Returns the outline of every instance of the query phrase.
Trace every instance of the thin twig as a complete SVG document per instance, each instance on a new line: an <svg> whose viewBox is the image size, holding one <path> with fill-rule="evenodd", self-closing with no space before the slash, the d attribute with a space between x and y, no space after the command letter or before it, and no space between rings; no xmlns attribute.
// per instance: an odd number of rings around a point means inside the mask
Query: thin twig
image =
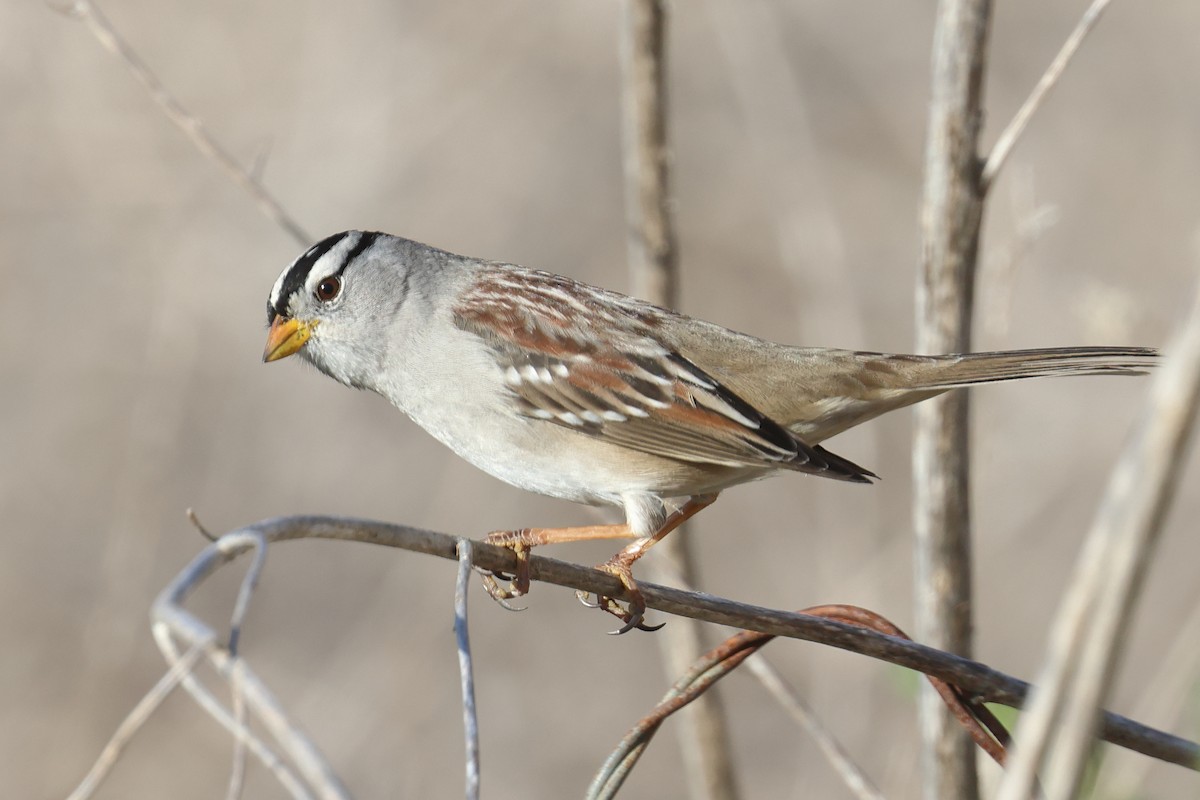
<svg viewBox="0 0 1200 800"><path fill-rule="evenodd" d="M246 726L238 723L236 716L226 709L212 693L192 675L186 675L181 684L198 705L244 745L276 778L284 789L296 800L313 800L314 796L291 767L260 737L255 734ZM171 664L179 658L179 651L174 642L169 625L155 624L152 628L152 633L165 659ZM230 681L232 674L244 663L239 659L228 659L226 650L211 648L208 654L210 662L219 669L223 677ZM195 631L204 635L214 634L211 630Z"/></svg>
<svg viewBox="0 0 1200 800"><path fill-rule="evenodd" d="M682 711L776 637L742 630L700 657L676 680L660 703L628 732L606 760L592 782L586 795L589 800L610 800L620 788L658 730L667 718ZM934 677L928 677L947 706L980 747L1000 764L1004 764L1004 744L1008 738L1007 733L986 708L961 694L957 689ZM803 609L801 613L846 623L907 640L907 635L890 621L876 613L860 607L840 604L830 604ZM830 746L830 760L851 790L861 798L879 798L879 792L836 744L826 735L823 743ZM768 684L777 688L783 683L776 673ZM813 717L809 714L804 716L806 725L811 726Z"/></svg>
<svg viewBox="0 0 1200 800"><path fill-rule="evenodd" d="M253 558L240 586L234 609L231 615L228 649L231 656L236 657L242 628L265 564L267 548L259 547L254 550ZM237 800L241 795L244 785L247 757L246 741L241 737L234 737L234 747L232 755L232 765L227 793L228 800ZM234 719L240 728L247 727L246 704L242 685L240 681L241 670L236 670L230 675L231 704Z"/></svg>
<svg viewBox="0 0 1200 800"><path fill-rule="evenodd" d="M215 542L218 537L209 532L203 524L196 513L193 508L188 508L185 512L186 517L201 534L203 536L211 542Z"/></svg>
<svg viewBox="0 0 1200 800"><path fill-rule="evenodd" d="M755 652L746 660L750 674L757 679L788 715L796 719L815 740L821 753L853 794L861 800L881 800L881 796L862 770L840 744L821 720L786 683L780 673L762 652ZM677 586L688 591L695 591L693 587L685 583ZM678 671L676 675L684 674L692 668L690 664ZM630 766L636 754L631 753ZM663 631L676 626L674 622ZM703 700L703 694L695 702Z"/></svg>
<svg viewBox="0 0 1200 800"><path fill-rule="evenodd" d="M228 800L239 800L244 789L247 761L247 747L242 737L234 737L231 770L226 796ZM242 687L239 678L241 671L236 671L230 676L231 705L234 719L240 727L247 727L246 705Z"/></svg>
<svg viewBox="0 0 1200 800"><path fill-rule="evenodd" d="M266 686L242 659L231 656L227 650L212 648L207 653L209 662L226 681L237 680L248 709L295 764L303 779L278 754L220 703L211 692L192 676L186 676L182 684L204 710L233 735L243 739L250 752L273 773L282 786L294 797L349 798L348 792L320 752L295 721L291 720L282 706ZM183 601L212 571L246 550L265 548L267 539L260 531L243 529L223 537L207 547L160 593L152 608L152 631L159 647L169 662L178 659L177 639L187 643L216 640L212 629L183 608Z"/></svg>
<svg viewBox="0 0 1200 800"><path fill-rule="evenodd" d="M455 616L455 629L463 707L465 750L466 800L478 800L480 789L480 766L479 733L476 709L472 659L470 647L467 607L469 580L472 573L473 554L471 539L459 539L456 546L459 562L454 598Z"/></svg>
<svg viewBox="0 0 1200 800"><path fill-rule="evenodd" d="M1003 166L1016 143L1027 127L1033 115L1040 107L1051 90L1056 84L1084 40L1109 4L1110 0L1094 0L1080 20L1025 102L998 138L986 160L980 178L981 189L986 195L999 171Z"/></svg>
<svg viewBox="0 0 1200 800"><path fill-rule="evenodd" d="M1022 800L1033 795L1033 776L1043 764L1048 798L1073 797L1078 789L1087 755L1093 742L1098 710L1109 692L1133 605L1176 488L1200 401L1200 285L1199 281L1192 310L1150 386L1148 406L1115 469L1053 627L1047 660L1038 689L1015 735L1019 748L997 796L1003 800Z"/></svg>
<svg viewBox="0 0 1200 800"><path fill-rule="evenodd" d="M256 177L239 164L235 158L210 135L200 119L188 112L164 85L124 37L119 33L91 0L73 0L65 5L49 2L51 8L82 20L104 48L120 59L149 93L152 99L169 119L189 138L201 154L224 170L230 179L250 195L263 213L303 246L311 244L313 240Z"/></svg>
<svg viewBox="0 0 1200 800"><path fill-rule="evenodd" d="M688 592L639 581L648 608L742 629L812 641L901 665L945 680L980 700L1020 707L1028 691L1029 685L980 663L921 645L830 620L741 603L704 594ZM159 597L165 613L171 613L206 576L254 545L252 537L261 536L270 543L305 538L353 541L398 548L457 561L457 537L413 527L349 518L299 516L269 519L227 534L215 544L205 548ZM1200 769L1200 745L1110 713L1103 716L1102 735L1105 740L1164 761ZM531 579L620 599L628 599L619 580L606 572L534 555L529 560ZM473 542L473 564L479 568L514 573L517 560L511 549ZM191 640L202 628L192 617L182 617L178 624Z"/></svg>
<svg viewBox="0 0 1200 800"><path fill-rule="evenodd" d="M811 707L793 689L774 666L760 653L756 653L747 660L747 667L784 710L813 738L825 759L830 764L853 795L860 800L884 800L884 796L865 773L853 760L848 752L819 719Z"/></svg>
<svg viewBox="0 0 1200 800"><path fill-rule="evenodd" d="M718 681L729 674L746 658L772 637L743 632L728 639L716 648L702 655L675 681L659 704L627 733L596 774L585 795L588 800L611 800L620 788L658 730L666 719L705 694Z"/></svg>
<svg viewBox="0 0 1200 800"><path fill-rule="evenodd" d="M1144 692L1135 705L1141 716L1158 720L1162 724L1177 728L1189 711L1189 703L1179 700L1193 696L1200 668L1200 603L1191 608L1187 621L1173 628L1174 641L1154 672L1140 687ZM1149 795L1143 785L1154 762L1141 759L1125 758L1123 753L1105 752L1092 785L1103 787L1110 797L1139 797Z"/></svg>
<svg viewBox="0 0 1200 800"><path fill-rule="evenodd" d="M940 0L934 36L932 90L925 158L925 177L921 210L922 267L917 286L917 353L969 352L978 247L984 195L979 182L977 143L982 122L984 74L991 9L990 0ZM972 618L968 401L966 392L954 392L918 406L914 417L913 467L917 638L943 649L967 655L971 652ZM920 695L924 797L928 800L969 800L979 795L973 747L929 687L922 687Z"/></svg>
<svg viewBox="0 0 1200 800"><path fill-rule="evenodd" d="M1058 222L1059 212L1053 204L1039 204L1036 195L1033 168L1022 164L1015 176L1009 182L1010 190L1006 193L1014 223L1010 238L1001 243L993 242L988 255L981 263L978 278L979 287L986 289L986 296L981 296L979 306L983 337L988 343L989 350L993 344L1007 342L1010 337L1014 291L1018 273L1033 253L1041 238Z"/></svg>
<svg viewBox="0 0 1200 800"><path fill-rule="evenodd" d="M266 546L255 548L253 558L240 586L234 609L231 615L228 648L230 655L236 657L238 653L238 646L241 630L250 606L251 599L260 579L266 560Z"/></svg>
<svg viewBox="0 0 1200 800"><path fill-rule="evenodd" d="M634 295L672 308L678 301L678 259L670 203L666 100L666 67L665 56L667 21L665 4L660 0L625 0L625 19L620 38L623 81L624 162L629 261Z"/></svg>
<svg viewBox="0 0 1200 800"><path fill-rule="evenodd" d="M91 797L103 782L134 736L170 694L193 669L203 655L206 644L198 641L190 647L184 655L173 663L170 668L128 714L120 724L83 780L69 796L67 800L86 800Z"/></svg>

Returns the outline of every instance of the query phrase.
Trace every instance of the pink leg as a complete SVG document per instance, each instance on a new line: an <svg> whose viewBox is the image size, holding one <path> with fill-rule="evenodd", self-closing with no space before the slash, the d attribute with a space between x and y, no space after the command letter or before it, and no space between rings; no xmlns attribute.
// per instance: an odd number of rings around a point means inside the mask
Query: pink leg
<svg viewBox="0 0 1200 800"><path fill-rule="evenodd" d="M501 576L496 573L483 573L484 587L490 595L504 606L506 600L526 594L530 585L528 555L532 547L550 544L600 539L629 538L634 535L627 524L614 524L559 528L531 528L509 531L494 531L485 537L484 542L512 549L517 557L517 569L507 587L501 587L495 579Z"/></svg>
<svg viewBox="0 0 1200 800"><path fill-rule="evenodd" d="M628 523L561 528L531 528L512 531L496 531L486 535L485 542L513 549L517 557L517 568L507 587L501 587L495 579L507 577L494 572L483 572L484 587L492 597L506 607L512 608L505 601L528 593L530 583L528 555L531 547L564 542L634 537ZM658 629L642 625L646 604L631 571L632 564L642 557L648 549L701 510L714 502L718 496L714 494L694 496L669 516L652 536L638 539L606 562L596 567L617 577L625 588L628 599L628 609L623 608L612 598L599 596L597 606L621 618L625 625L614 634L625 633L635 628L650 630Z"/></svg>
<svg viewBox="0 0 1200 800"><path fill-rule="evenodd" d="M616 635L625 633L635 628L646 630L655 630L662 626L645 627L642 622L646 606L644 598L632 575L631 566L655 544L701 510L712 504L717 499L717 494L694 496L679 509L668 517L660 529L652 536L632 543L598 568L616 576L625 588L628 599L628 608L622 608L613 598L598 597L598 606L622 620L624 624L619 630L610 632Z"/></svg>

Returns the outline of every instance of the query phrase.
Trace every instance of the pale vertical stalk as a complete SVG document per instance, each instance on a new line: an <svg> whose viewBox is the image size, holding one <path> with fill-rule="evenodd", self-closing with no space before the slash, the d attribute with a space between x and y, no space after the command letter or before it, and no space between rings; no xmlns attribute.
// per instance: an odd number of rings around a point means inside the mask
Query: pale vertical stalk
<svg viewBox="0 0 1200 800"><path fill-rule="evenodd" d="M669 170L667 144L665 39L666 35L666 14L663 0L626 0L621 40L621 57L623 76L623 141L629 257L633 294L659 304L674 306L678 300L677 253L668 187Z"/></svg>
<svg viewBox="0 0 1200 800"><path fill-rule="evenodd" d="M633 294L665 307L678 307L677 251L670 207L665 75L666 9L663 0L626 0L620 40L623 77L623 117L626 211L629 234L628 244ZM687 708L681 716L680 739L690 796L695 799L723 800L736 797L725 718L716 692L708 692ZM658 634L666 672L671 680L683 673L704 650L700 624L692 620L675 619ZM674 574L689 586L697 583L687 532L682 528L655 546L649 567L659 575Z"/></svg>
<svg viewBox="0 0 1200 800"><path fill-rule="evenodd" d="M478 800L481 788L479 731L468 619L468 583L472 573L472 545L469 539L461 539L456 546L459 562L459 569L455 587L454 601L455 615L455 630L463 705L465 749L465 772L466 780L465 797L469 800Z"/></svg>
<svg viewBox="0 0 1200 800"><path fill-rule="evenodd" d="M922 270L917 289L917 352L936 353L969 351L975 273L983 199L977 143L982 117L983 78L990 13L990 0L943 0L939 4L934 41L931 99L922 208ZM923 643L969 657L971 650L971 592L968 414L967 394L958 391L916 407L914 440L914 506L917 638ZM973 746L931 689L923 687L920 701L924 795L929 800L967 800L978 796Z"/></svg>
<svg viewBox="0 0 1200 800"><path fill-rule="evenodd" d="M1015 734L1016 750L997 796L1003 800L1022 800L1040 795L1055 800L1076 797L1088 757L1095 745L1100 709L1109 694L1136 599L1180 478L1200 401L1200 284L1189 316L1169 350L1169 355L1150 386L1149 402L1110 479L1070 585L1056 614L1045 664ZM1044 791L1038 792L1035 776L1040 773Z"/></svg>

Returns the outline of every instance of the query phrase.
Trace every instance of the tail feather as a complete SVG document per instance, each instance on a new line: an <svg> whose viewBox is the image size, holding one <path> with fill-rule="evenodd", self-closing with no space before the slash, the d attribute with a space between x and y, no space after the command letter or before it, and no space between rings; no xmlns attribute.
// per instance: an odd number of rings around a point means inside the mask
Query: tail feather
<svg viewBox="0 0 1200 800"><path fill-rule="evenodd" d="M879 479L878 475L863 467L818 445L812 448L826 463L828 471L820 473L824 476L855 483L873 483L872 479Z"/></svg>
<svg viewBox="0 0 1200 800"><path fill-rule="evenodd" d="M912 389L946 389L982 383L1006 381L1045 376L1075 376L1104 374L1133 375L1145 374L1158 363L1159 353L1154 348L1134 347L1065 347L1057 348L989 352L933 357L925 369L916 369Z"/></svg>

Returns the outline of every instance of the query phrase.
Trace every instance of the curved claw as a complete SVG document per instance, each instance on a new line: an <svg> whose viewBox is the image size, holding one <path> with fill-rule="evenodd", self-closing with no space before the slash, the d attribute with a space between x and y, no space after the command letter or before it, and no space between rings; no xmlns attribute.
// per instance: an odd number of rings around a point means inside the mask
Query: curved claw
<svg viewBox="0 0 1200 800"><path fill-rule="evenodd" d="M515 579L510 581L508 587L502 587L497 581L497 577L500 577L499 573L481 569L476 569L481 577L484 588L490 597L506 610L517 612L524 611L527 607L514 605L508 602L512 598L524 595Z"/></svg>
<svg viewBox="0 0 1200 800"><path fill-rule="evenodd" d="M635 629L647 631L657 631L666 623L655 625L648 625L643 622L646 604L643 596L631 573L629 560L622 553L598 567L618 578L625 587L628 597L626 608L612 598L598 595L596 606L618 618L624 623L620 629L608 632L611 635L621 635Z"/></svg>
<svg viewBox="0 0 1200 800"><path fill-rule="evenodd" d="M507 588L501 586L497 581L498 573L482 569L475 570L480 574L484 588L488 595L506 610L518 612L526 610L526 607L513 606L508 600L522 595L514 581L510 581Z"/></svg>
<svg viewBox="0 0 1200 800"><path fill-rule="evenodd" d="M633 610L632 603L629 610L624 610L615 601L609 600L609 605L605 606L605 610L622 620L624 623L621 628L614 631L609 631L607 635L622 635L638 628L641 628L643 624L643 614L639 611Z"/></svg>
<svg viewBox="0 0 1200 800"><path fill-rule="evenodd" d="M510 612L522 612L530 607L527 606L516 606L508 601L517 596L511 589L502 589L498 583L490 576L484 575L484 589L491 598L499 604L499 607Z"/></svg>
<svg viewBox="0 0 1200 800"><path fill-rule="evenodd" d="M635 628L646 631L656 631L666 624L662 623L653 626L645 625L640 616L636 617L631 612L626 610L613 598L598 596L595 602L590 601L591 593L579 590L575 593L578 601L586 607L601 609L622 620L624 624L620 629L608 632L609 635L621 635Z"/></svg>
<svg viewBox="0 0 1200 800"><path fill-rule="evenodd" d="M577 600L583 605L588 608L601 608L599 597L595 603L588 599L591 597L591 593L583 590L577 590L575 593Z"/></svg>
<svg viewBox="0 0 1200 800"><path fill-rule="evenodd" d="M527 607L519 607L506 602L512 598L522 596L528 593L530 583L529 566L529 546L520 542L501 541L496 543L513 550L517 559L516 573L510 576L502 571L476 568L481 577L485 589L491 598L507 610L514 611L523 611ZM502 587L498 581L508 581L508 587ZM497 534L490 534L489 539Z"/></svg>
<svg viewBox="0 0 1200 800"><path fill-rule="evenodd" d="M527 610L528 606L516 606L510 603L505 599L498 597L493 597L494 600L503 608L508 611L515 612L522 612Z"/></svg>
<svg viewBox="0 0 1200 800"><path fill-rule="evenodd" d="M608 635L622 635L634 629L650 632L656 631L665 626L666 622L655 625L649 625L645 623L643 613L637 611L623 609L620 604L610 598L602 598L606 602L602 607L607 612L621 619L625 623L618 630L608 631ZM641 609L644 611L644 604Z"/></svg>
<svg viewBox="0 0 1200 800"><path fill-rule="evenodd" d="M629 622L617 630L607 632L608 635L621 635L635 629L648 632L654 632L659 630L665 626L665 622L654 625L648 625L641 622L635 623Z"/></svg>

